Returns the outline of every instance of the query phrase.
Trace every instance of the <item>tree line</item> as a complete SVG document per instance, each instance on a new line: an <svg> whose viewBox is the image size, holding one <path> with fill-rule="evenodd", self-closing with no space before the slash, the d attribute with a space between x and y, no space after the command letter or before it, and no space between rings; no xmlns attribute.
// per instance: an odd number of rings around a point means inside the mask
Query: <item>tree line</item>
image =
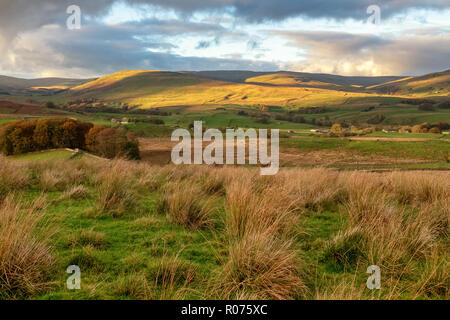
<svg viewBox="0 0 450 320"><path fill-rule="evenodd" d="M101 126L96 126L91 123L84 122L72 119L61 118L53 119L43 119L28 121L19 121L3 125L0 129L0 151L6 155L15 155L44 150L60 148L76 148L86 150L103 157L109 158L122 157L130 159L139 159L139 147L137 139L123 128L109 128Z"/></svg>

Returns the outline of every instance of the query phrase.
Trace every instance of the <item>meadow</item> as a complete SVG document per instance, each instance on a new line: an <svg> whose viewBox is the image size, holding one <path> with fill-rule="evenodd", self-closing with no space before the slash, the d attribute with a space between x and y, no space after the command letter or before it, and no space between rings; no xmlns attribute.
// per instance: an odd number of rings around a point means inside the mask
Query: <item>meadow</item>
<svg viewBox="0 0 450 320"><path fill-rule="evenodd" d="M125 71L96 79L74 81L68 90L52 93L19 88L0 102L0 125L20 120L25 129L32 119L57 118L88 122L108 132L117 131L139 144L142 161L110 160L93 156L85 151L73 158L71 151L62 149L0 157L0 299L139 299L298 299L449 299L450 139L444 124L449 121L447 71L441 74L401 80L344 78L335 76L280 73L261 75L245 72L213 72L205 73ZM170 164L171 134L177 128L191 128L194 121L202 121L204 128L257 128L280 129L280 172L274 176L259 176L259 168L247 166L239 167L175 166ZM371 290L366 287L367 268L372 265L381 267L381 290ZM81 268L81 290L68 290L66 268L75 264ZM326 133L334 124L340 124L350 135ZM426 123L430 124L408 134L400 128ZM444 89L437 96L430 88L431 82ZM114 141L94 139L105 147ZM355 87L354 81L364 81Z"/></svg>
<svg viewBox="0 0 450 320"><path fill-rule="evenodd" d="M450 175L449 171L389 172L341 171L323 168L305 169L294 168L284 169L276 176L261 177L257 168L152 166L147 163L118 160L95 160L85 157L69 160L0 158L0 299L449 299L449 261ZM66 267L77 264L81 270L81 290L68 290ZM381 268L381 290L368 290L366 268L374 264Z"/></svg>

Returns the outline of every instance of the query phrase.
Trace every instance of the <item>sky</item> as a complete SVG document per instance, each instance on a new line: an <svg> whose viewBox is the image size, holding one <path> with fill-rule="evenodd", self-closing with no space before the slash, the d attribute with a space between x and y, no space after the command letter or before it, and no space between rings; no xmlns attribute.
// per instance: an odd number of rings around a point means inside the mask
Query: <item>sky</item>
<svg viewBox="0 0 450 320"><path fill-rule="evenodd" d="M0 74L26 78L52 77L87 78L100 76L123 70L153 70L186 71L215 70L290 71L361 76L418 75L450 69L450 0L306 0L94 0L0 0ZM75 29L76 11L67 9L74 5L80 9L80 26Z"/></svg>

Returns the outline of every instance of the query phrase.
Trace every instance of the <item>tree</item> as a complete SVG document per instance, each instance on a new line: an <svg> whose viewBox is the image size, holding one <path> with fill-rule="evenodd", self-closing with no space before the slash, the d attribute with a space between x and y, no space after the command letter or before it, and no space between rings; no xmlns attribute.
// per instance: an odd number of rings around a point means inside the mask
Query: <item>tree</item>
<svg viewBox="0 0 450 320"><path fill-rule="evenodd" d="M437 127L433 127L429 130L429 134L430 133L440 134L441 132L441 130Z"/></svg>
<svg viewBox="0 0 450 320"><path fill-rule="evenodd" d="M342 128L341 124L337 123L333 125L330 130L331 133L340 134L343 132L343 128Z"/></svg>
<svg viewBox="0 0 450 320"><path fill-rule="evenodd" d="M52 109L56 108L56 106L53 102L49 101L45 104L46 109L47 108Z"/></svg>
<svg viewBox="0 0 450 320"><path fill-rule="evenodd" d="M96 152L97 148L97 137L100 132L106 128L102 126L93 126L88 132L86 135L85 140L86 147L88 151L95 152Z"/></svg>

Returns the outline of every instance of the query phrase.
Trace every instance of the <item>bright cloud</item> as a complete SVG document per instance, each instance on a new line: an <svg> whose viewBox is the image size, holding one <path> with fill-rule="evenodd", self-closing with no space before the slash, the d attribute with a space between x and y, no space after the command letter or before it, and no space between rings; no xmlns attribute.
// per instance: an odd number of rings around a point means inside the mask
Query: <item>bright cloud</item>
<svg viewBox="0 0 450 320"><path fill-rule="evenodd" d="M306 72L335 73L345 75L415 75L448 69L450 58L450 4L446 1L385 0L381 5L381 23L377 25L368 24L366 9L373 1L359 0L332 1L250 0L125 0L121 1L105 0L78 0L83 16L81 30L67 30L65 23L67 18L66 7L73 2L68 0L17 1L0 0L0 74L34 77L46 76L91 77L126 69L191 70L244 69L258 71L288 70Z"/></svg>

